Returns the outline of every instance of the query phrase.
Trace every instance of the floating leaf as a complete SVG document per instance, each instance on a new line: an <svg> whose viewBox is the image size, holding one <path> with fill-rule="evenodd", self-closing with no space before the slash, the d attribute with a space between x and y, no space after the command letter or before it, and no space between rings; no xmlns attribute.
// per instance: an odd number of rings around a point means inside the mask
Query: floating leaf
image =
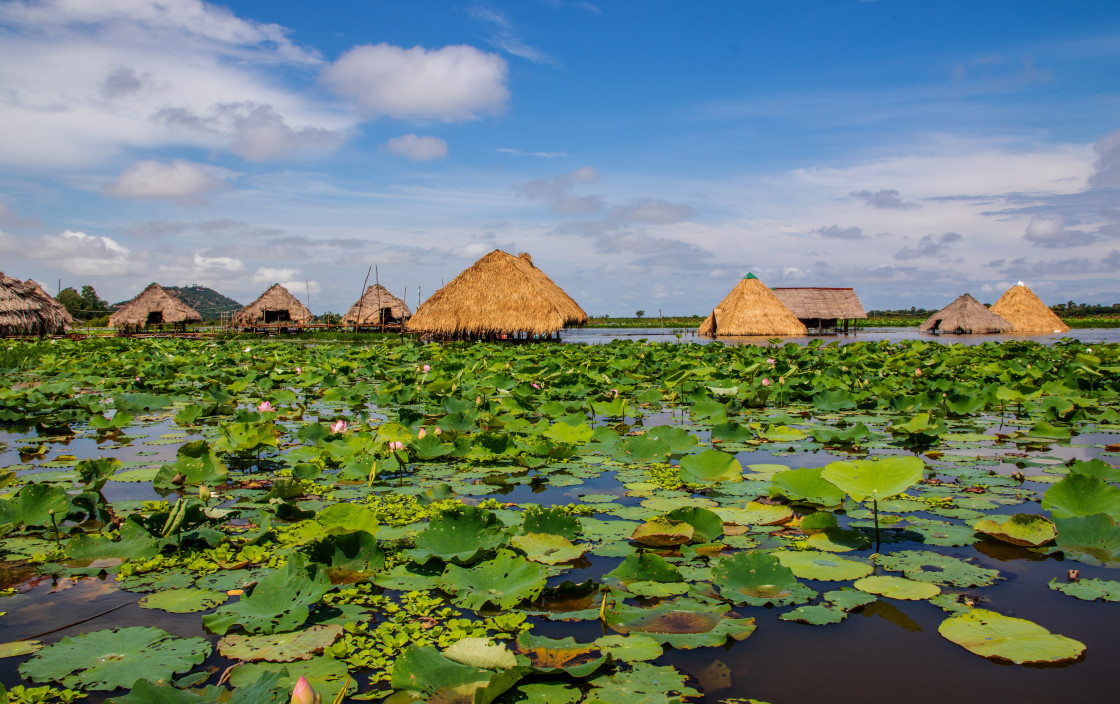
<svg viewBox="0 0 1120 704"><path fill-rule="evenodd" d="M526 557L530 560L552 565L568 562L575 560L582 556L587 549L585 545L575 545L565 537L548 533L529 533L515 536L510 540L513 547L526 553Z"/></svg>
<svg viewBox="0 0 1120 704"><path fill-rule="evenodd" d="M902 600L924 600L937 596L942 591L938 585L927 582L921 582L894 576L869 576L857 580L854 584L855 588L869 593Z"/></svg>
<svg viewBox="0 0 1120 704"><path fill-rule="evenodd" d="M720 516L708 509L696 506L690 506L672 510L664 517L676 521L682 521L690 525L695 529L691 541L705 543L712 542L719 539L724 534L723 522Z"/></svg>
<svg viewBox="0 0 1120 704"><path fill-rule="evenodd" d="M327 625L319 624L299 631L281 634L256 636L228 635L220 639L217 648L222 656L232 660L251 661L264 660L276 662L288 662L307 659L321 652L335 641L343 631L343 627L339 625Z"/></svg>
<svg viewBox="0 0 1120 704"><path fill-rule="evenodd" d="M637 634L633 635L609 635L598 638L594 644L617 660L622 660L628 662L655 660L663 654L664 650L656 640L645 635Z"/></svg>
<svg viewBox="0 0 1120 704"><path fill-rule="evenodd" d="M799 601L808 601L814 593L799 583L791 569L783 565L777 557L760 551L745 551L713 561L712 566L713 581L721 597L730 601L755 605L795 603Z"/></svg>
<svg viewBox="0 0 1120 704"><path fill-rule="evenodd" d="M1050 511L1056 519L1080 516L1088 516L1104 513L1115 519L1120 519L1120 489L1095 476L1084 474L1071 474L1049 488L1042 497L1042 507Z"/></svg>
<svg viewBox="0 0 1120 704"><path fill-rule="evenodd" d="M640 552L628 556L613 570L603 576L604 580L616 580L625 585L633 583L646 581L651 582L674 583L685 581L678 568L664 558L652 552Z"/></svg>
<svg viewBox="0 0 1120 704"><path fill-rule="evenodd" d="M870 460L857 460L829 463L821 473L821 477L833 484L857 501L862 501L868 498L879 500L898 494L910 487L922 478L925 465L919 458L907 456L896 456Z"/></svg>
<svg viewBox="0 0 1120 704"><path fill-rule="evenodd" d="M453 595L456 604L480 611L488 602L497 608L508 609L526 599L534 599L545 586L546 569L540 565L529 561L507 550L501 550L494 559L482 562L472 568L465 568L453 564L448 566L440 581L441 588Z"/></svg>
<svg viewBox="0 0 1120 704"><path fill-rule="evenodd" d="M751 618L736 618L728 612L728 607L715 607L688 601L676 601L645 608L618 603L605 611L605 621L611 628L624 634L639 633L645 634L660 643L683 649L721 646L729 639L741 640L749 636L755 629L755 620Z"/></svg>
<svg viewBox="0 0 1120 704"><path fill-rule="evenodd" d="M1031 514L1016 514L1001 523L991 519L985 519L974 524L975 531L989 535L999 540L1015 545L1037 547L1052 541L1057 536L1057 529L1053 522L1042 516Z"/></svg>
<svg viewBox="0 0 1120 704"><path fill-rule="evenodd" d="M518 650L528 658L530 667L538 672L549 673L561 670L574 677L586 677L592 674L611 659L596 643L581 644L576 642L573 638L555 639L523 633L517 639Z"/></svg>
<svg viewBox="0 0 1120 704"><path fill-rule="evenodd" d="M985 657L1006 660L1019 664L1055 663L1076 660L1086 651L1082 643L1064 636L1052 634L1046 629L1028 620L1010 617L984 609L975 609L950 617L941 623L938 630L942 636L974 653Z"/></svg>
<svg viewBox="0 0 1120 704"><path fill-rule="evenodd" d="M225 602L228 597L224 592L188 588L186 589L168 589L145 596L139 602L140 608L157 609L174 613L191 613L211 609Z"/></svg>
<svg viewBox="0 0 1120 704"><path fill-rule="evenodd" d="M706 450L698 454L685 456L680 461L679 470L681 481L688 483L734 481L741 481L743 468L734 455L714 450Z"/></svg>
<svg viewBox="0 0 1120 704"><path fill-rule="evenodd" d="M1120 528L1114 519L1104 513L1090 516L1070 518L1056 518L1055 523L1058 530L1056 544L1063 552L1074 559L1091 564L1109 566L1120 566Z"/></svg>
<svg viewBox="0 0 1120 704"><path fill-rule="evenodd" d="M1104 601L1115 602L1120 601L1120 581L1095 579L1081 579L1069 582L1059 582L1056 578L1049 581L1050 588L1086 601L1094 601L1100 599Z"/></svg>
<svg viewBox="0 0 1120 704"><path fill-rule="evenodd" d="M217 612L203 616L203 625L212 632L224 634L238 624L248 632L270 634L293 630L305 622L311 607L332 587L324 572L313 565L310 574L302 557L296 554L282 568L271 571L260 579L250 595L221 608Z"/></svg>
<svg viewBox="0 0 1120 704"><path fill-rule="evenodd" d="M778 551L771 554L786 567L790 568L796 577L806 579L834 581L858 579L872 573L873 567L869 564L839 557L826 553L807 551Z"/></svg>
<svg viewBox="0 0 1120 704"><path fill-rule="evenodd" d="M892 571L901 571L908 578L919 581L963 587L989 586L999 578L999 571L975 565L959 559L937 553L922 551L901 551L894 553L880 555L875 559L883 568Z"/></svg>
<svg viewBox="0 0 1120 704"><path fill-rule="evenodd" d="M828 507L833 507L841 505L844 499L844 492L834 484L821 477L822 468L818 467L786 470L774 475L771 496L784 496L795 502L803 502Z"/></svg>
<svg viewBox="0 0 1120 704"><path fill-rule="evenodd" d="M444 512L429 521L428 527L415 536L416 549L407 553L420 563L432 556L459 565L471 564L485 553L506 543L508 537L504 530L505 526L493 512L470 506L462 506Z"/></svg>
<svg viewBox="0 0 1120 704"><path fill-rule="evenodd" d="M468 637L460 640L448 647L443 652L444 656L454 661L471 667L495 670L511 668L517 666L517 661L514 655L504 644L496 643L486 638Z"/></svg>
<svg viewBox="0 0 1120 704"><path fill-rule="evenodd" d="M692 525L683 521L678 521L660 517L646 522L635 529L631 536L631 540L650 546L659 547L681 545L691 541L695 531Z"/></svg>

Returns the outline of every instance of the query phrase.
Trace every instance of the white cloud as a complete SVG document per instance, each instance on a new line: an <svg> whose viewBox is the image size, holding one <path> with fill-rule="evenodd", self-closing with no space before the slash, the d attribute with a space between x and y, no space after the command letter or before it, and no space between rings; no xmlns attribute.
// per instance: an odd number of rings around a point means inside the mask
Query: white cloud
<svg viewBox="0 0 1120 704"><path fill-rule="evenodd" d="M214 172L229 174L225 169L217 169L180 159L167 163L151 160L140 161L122 172L116 182L105 188L107 194L123 198L156 199L168 200L184 205L200 205L205 203L205 195L230 188L228 183L214 176Z"/></svg>
<svg viewBox="0 0 1120 704"><path fill-rule="evenodd" d="M447 142L440 138L429 136L418 136L413 133L389 139L386 144L386 149L391 153L408 158L415 161L422 161L448 158L448 147Z"/></svg>
<svg viewBox="0 0 1120 704"><path fill-rule="evenodd" d="M489 43L496 48L536 63L558 64L556 60L547 54L527 44L518 34L512 22L503 14L493 9L476 5L467 10L468 14L485 24L490 30Z"/></svg>
<svg viewBox="0 0 1120 704"><path fill-rule="evenodd" d="M550 158L566 157L571 155L565 152L546 152L538 151L530 152L512 148L498 148L497 152L519 157L527 157Z"/></svg>
<svg viewBox="0 0 1120 704"><path fill-rule="evenodd" d="M24 253L31 258L49 260L52 265L68 273L85 276L120 276L140 274L145 268L141 258L133 255L130 250L109 237L89 235L83 232L67 230L58 235L43 235L28 239Z"/></svg>
<svg viewBox="0 0 1120 704"><path fill-rule="evenodd" d="M1081 246L1093 243L1093 238L1083 231L1066 229L1065 218L1059 214L1041 214L1032 217L1028 224L1024 235L1027 240L1037 245L1050 248L1062 248L1070 246Z"/></svg>
<svg viewBox="0 0 1120 704"><path fill-rule="evenodd" d="M354 101L367 116L443 120L451 123L501 113L510 97L507 85L508 66L503 58L465 45L448 46L435 50L416 47L408 49L382 43L375 45L364 45L353 48L323 70L322 79L337 94Z"/></svg>
<svg viewBox="0 0 1120 704"><path fill-rule="evenodd" d="M545 179L537 179L519 187L520 192L529 199L545 203L556 213L569 215L588 214L601 210L606 206L601 196L576 196L571 192L576 186L596 182L599 177L598 171L589 165L572 172Z"/></svg>
<svg viewBox="0 0 1120 704"><path fill-rule="evenodd" d="M286 279L294 279L299 276L301 270L293 268L274 268L262 267L257 269L252 276L252 281L256 283L268 284L270 285Z"/></svg>
<svg viewBox="0 0 1120 704"><path fill-rule="evenodd" d="M280 281L280 285L287 289L294 296L306 305L308 304L307 297L308 293L316 294L321 293L322 289L319 282L315 280L293 280L289 281Z"/></svg>

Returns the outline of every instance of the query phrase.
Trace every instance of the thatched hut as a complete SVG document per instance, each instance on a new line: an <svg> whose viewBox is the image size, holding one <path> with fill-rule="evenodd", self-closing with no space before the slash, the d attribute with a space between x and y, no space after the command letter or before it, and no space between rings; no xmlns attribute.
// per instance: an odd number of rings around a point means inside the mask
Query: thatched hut
<svg viewBox="0 0 1120 704"><path fill-rule="evenodd" d="M482 338L499 339L549 337L568 326L585 324L588 316L575 301L533 264L531 257L525 252L516 257L500 250L495 250L480 259L435 293L419 307L406 326L407 331L423 333L441 339L465 339Z"/></svg>
<svg viewBox="0 0 1120 704"><path fill-rule="evenodd" d="M928 318L919 328L922 332L961 334L1005 333L1013 331L1013 326L1004 318L993 312L969 294L966 293Z"/></svg>
<svg viewBox="0 0 1120 704"><path fill-rule="evenodd" d="M802 336L807 334L807 328L773 292L751 273L747 274L715 308L698 329L698 334L714 337L719 336Z"/></svg>
<svg viewBox="0 0 1120 704"><path fill-rule="evenodd" d="M384 286L378 285L369 286L361 298L353 304L341 320L342 324L353 325L379 325L401 323L412 317L412 313L404 301L390 293Z"/></svg>
<svg viewBox="0 0 1120 704"><path fill-rule="evenodd" d="M1004 293L990 309L1004 318L1014 326L1014 331L1018 333L1061 333L1069 331L1069 327L1021 281Z"/></svg>
<svg viewBox="0 0 1120 704"><path fill-rule="evenodd" d="M51 297L35 282L29 279L25 283L0 273L0 335L46 335L64 331L72 325L72 317L64 307Z"/></svg>
<svg viewBox="0 0 1120 704"><path fill-rule="evenodd" d="M270 287L255 300L234 314L233 321L236 326L250 326L256 324L286 323L305 324L311 323L314 317L310 310L297 299L284 287L277 283Z"/></svg>
<svg viewBox="0 0 1120 704"><path fill-rule="evenodd" d="M186 323L203 321L200 313L177 296L153 282L146 287L140 294L124 304L110 316L109 326L123 330L138 330L148 326L170 324L179 328L184 328Z"/></svg>
<svg viewBox="0 0 1120 704"><path fill-rule="evenodd" d="M852 288L800 287L780 287L772 289L781 302L809 329L821 333L828 329L837 330L842 326L844 332L848 332L851 321L868 317L860 301Z"/></svg>

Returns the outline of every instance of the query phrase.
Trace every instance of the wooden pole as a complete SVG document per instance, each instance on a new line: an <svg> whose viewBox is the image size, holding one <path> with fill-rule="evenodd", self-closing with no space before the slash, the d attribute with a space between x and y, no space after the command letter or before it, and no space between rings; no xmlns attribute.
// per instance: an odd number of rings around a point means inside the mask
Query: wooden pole
<svg viewBox="0 0 1120 704"><path fill-rule="evenodd" d="M355 321L354 330L355 334L358 330L358 327L361 322L362 305L364 301L364 295L368 281L369 269L367 273L362 285L361 294L359 298L359 307L357 317Z"/></svg>
<svg viewBox="0 0 1120 704"><path fill-rule="evenodd" d="M381 301L378 269L376 265L374 266L375 280L375 285L377 292L378 318L379 322L379 331L383 331L384 321L383 307L381 305Z"/></svg>

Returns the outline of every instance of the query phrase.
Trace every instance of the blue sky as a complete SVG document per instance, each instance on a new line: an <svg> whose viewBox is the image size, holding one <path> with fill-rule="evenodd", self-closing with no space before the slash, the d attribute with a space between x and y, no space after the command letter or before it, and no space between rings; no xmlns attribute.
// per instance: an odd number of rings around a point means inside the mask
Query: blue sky
<svg viewBox="0 0 1120 704"><path fill-rule="evenodd" d="M1120 7L1100 2L578 2L542 0L511 2L237 2L220 5L191 0L0 0L0 271L55 287L91 284L109 301L128 299L150 282L207 285L246 303L275 281L287 284L316 311L343 311L357 298L368 267L413 306L492 248L525 252L591 314L706 313L749 270L771 286L854 286L867 308L939 307L966 291L989 303L1019 279L1048 301L1120 302Z"/></svg>

